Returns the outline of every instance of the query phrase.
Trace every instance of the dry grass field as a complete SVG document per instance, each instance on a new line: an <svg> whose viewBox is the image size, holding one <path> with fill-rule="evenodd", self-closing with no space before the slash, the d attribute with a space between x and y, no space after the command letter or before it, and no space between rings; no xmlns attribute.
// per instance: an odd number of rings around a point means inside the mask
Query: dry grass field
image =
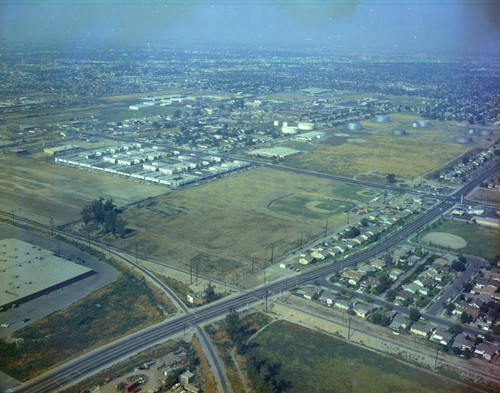
<svg viewBox="0 0 500 393"><path fill-rule="evenodd" d="M251 260L255 260L255 269L269 264L273 243L275 260L300 245L301 231L305 241L317 235L324 230L324 221L313 219L304 214L283 214L267 208L271 203L288 195L312 192L328 196L335 182L262 168L258 168L229 176L222 179L147 200L126 209L122 217L136 230L131 237L113 240L117 245L134 253L137 242L139 255L147 255L166 262L189 269L191 261L200 263L199 273L221 278L233 278L233 274L241 277L251 272ZM331 227L344 220L342 214L330 214L328 219Z"/></svg>
<svg viewBox="0 0 500 393"><path fill-rule="evenodd" d="M116 204L120 206L149 197L158 195L166 192L165 188L151 186L128 180L74 168L59 165L39 159L27 157L0 156L0 170L2 174L0 181L1 196L0 201L0 210L12 213L38 221L42 223L49 224L51 216L54 220L54 225L59 225L79 219L81 208L92 200L101 197L106 198L113 198Z"/></svg>
<svg viewBox="0 0 500 393"><path fill-rule="evenodd" d="M410 123L422 117L403 114L390 114L390 123L376 123L370 120L361 122L363 129L358 132L352 132L349 138L335 138L333 143L327 140L317 146L314 152L297 156L285 161L285 165L288 165L347 176L358 176L375 170L382 174L393 173L400 179L407 180L424 174L446 163L466 151L467 147L445 142L452 141L452 136L456 134L458 128L442 123L433 123L430 128L412 128ZM392 129L406 129L407 136L395 136L391 135ZM344 129L332 131L346 133Z"/></svg>

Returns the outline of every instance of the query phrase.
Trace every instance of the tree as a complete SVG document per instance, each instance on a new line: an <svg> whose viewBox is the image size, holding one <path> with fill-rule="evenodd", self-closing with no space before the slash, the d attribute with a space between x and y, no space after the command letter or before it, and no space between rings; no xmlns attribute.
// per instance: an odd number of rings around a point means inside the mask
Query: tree
<svg viewBox="0 0 500 393"><path fill-rule="evenodd" d="M395 300L396 294L397 294L395 290L390 290L388 291L387 292L385 298L388 302L391 302Z"/></svg>
<svg viewBox="0 0 500 393"><path fill-rule="evenodd" d="M459 334L463 332L463 330L462 326L458 324L455 324L449 328L448 331L453 334Z"/></svg>
<svg viewBox="0 0 500 393"><path fill-rule="evenodd" d="M386 179L388 183L395 183L396 181L395 174L389 173L391 174L387 174Z"/></svg>
<svg viewBox="0 0 500 393"><path fill-rule="evenodd" d="M453 261L451 267L456 271L457 271L461 272L466 270L466 266L465 265L462 261L458 260L454 260L456 261Z"/></svg>
<svg viewBox="0 0 500 393"><path fill-rule="evenodd" d="M236 347L238 353L243 354L246 350L246 336L247 334L238 313L236 310L232 310L225 316L225 322L224 326L229 338Z"/></svg>
<svg viewBox="0 0 500 393"><path fill-rule="evenodd" d="M452 313L455 308L455 304L450 302L451 303L448 303L445 307L447 315L451 316Z"/></svg>
<svg viewBox="0 0 500 393"><path fill-rule="evenodd" d="M409 317L411 321L415 322L419 320L421 316L421 314L418 309L413 307L409 311Z"/></svg>
<svg viewBox="0 0 500 393"><path fill-rule="evenodd" d="M464 312L460 315L460 319L461 323L468 323L472 322L473 318L471 315L465 312Z"/></svg>
<svg viewBox="0 0 500 393"><path fill-rule="evenodd" d="M466 281L468 282L464 283L463 287L463 291L466 292L471 292L472 288L473 290L473 285L470 281Z"/></svg>
<svg viewBox="0 0 500 393"><path fill-rule="evenodd" d="M209 283L206 288L205 291L205 299L207 303L210 303L218 299L218 296L215 291L215 287Z"/></svg>

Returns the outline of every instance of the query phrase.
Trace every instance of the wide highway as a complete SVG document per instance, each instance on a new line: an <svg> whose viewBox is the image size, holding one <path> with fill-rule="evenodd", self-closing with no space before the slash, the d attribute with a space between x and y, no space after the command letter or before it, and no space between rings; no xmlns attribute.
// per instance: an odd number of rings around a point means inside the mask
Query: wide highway
<svg viewBox="0 0 500 393"><path fill-rule="evenodd" d="M66 386L83 377L89 376L93 373L110 365L114 362L140 350L145 349L170 337L182 333L185 329L223 316L232 309L239 309L263 300L267 296L289 290L322 276L329 275L342 268L347 267L381 254L397 245L438 217L473 190L478 185L500 169L500 162L486 170L454 193L406 224L371 246L340 260L314 268L297 275L293 278L285 279L260 286L242 294L233 297L229 297L197 309L190 314L173 318L125 337L73 360L38 377L18 386L14 391L43 393L57 391L61 386Z"/></svg>

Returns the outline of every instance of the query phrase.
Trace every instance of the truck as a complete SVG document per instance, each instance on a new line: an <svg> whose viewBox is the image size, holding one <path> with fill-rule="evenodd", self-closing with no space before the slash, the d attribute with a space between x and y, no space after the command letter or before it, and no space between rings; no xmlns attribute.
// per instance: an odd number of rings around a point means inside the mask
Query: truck
<svg viewBox="0 0 500 393"><path fill-rule="evenodd" d="M138 387L138 381L134 381L132 382L128 385L125 387L125 391L130 392L134 391L135 388Z"/></svg>

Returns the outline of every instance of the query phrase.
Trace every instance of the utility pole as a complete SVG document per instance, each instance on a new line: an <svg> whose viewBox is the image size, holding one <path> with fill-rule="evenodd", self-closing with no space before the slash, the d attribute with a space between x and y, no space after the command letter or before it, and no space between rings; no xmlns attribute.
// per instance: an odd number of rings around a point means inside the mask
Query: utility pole
<svg viewBox="0 0 500 393"><path fill-rule="evenodd" d="M439 348L439 344L438 344L436 349L436 353L435 362L434 369L437 369L438 356Z"/></svg>
<svg viewBox="0 0 500 393"><path fill-rule="evenodd" d="M136 265L138 262L138 244L136 241L135 246L135 253Z"/></svg>
<svg viewBox="0 0 500 393"><path fill-rule="evenodd" d="M350 336L351 324L351 317L349 317L348 329L348 333L347 337L349 341L351 336L351 334Z"/></svg>
<svg viewBox="0 0 500 393"><path fill-rule="evenodd" d="M89 251L91 247L90 238L90 231L88 234L88 245Z"/></svg>
<svg viewBox="0 0 500 393"><path fill-rule="evenodd" d="M50 226L51 236L53 236L53 217L51 217L50 220Z"/></svg>
<svg viewBox="0 0 500 393"><path fill-rule="evenodd" d="M193 282L193 261L190 261L190 284L194 283Z"/></svg>
<svg viewBox="0 0 500 393"><path fill-rule="evenodd" d="M252 266L251 271L252 275L254 272L254 268L255 258L252 258L251 260Z"/></svg>
<svg viewBox="0 0 500 393"><path fill-rule="evenodd" d="M271 254L270 265L274 264L273 263L274 253L274 242L272 245L272 250Z"/></svg>
<svg viewBox="0 0 500 393"><path fill-rule="evenodd" d="M301 243L301 250L303 247L303 231L301 231L301 238L300 243L301 241L300 245Z"/></svg>
<svg viewBox="0 0 500 393"><path fill-rule="evenodd" d="M328 235L328 220L326 220L325 237L326 236Z"/></svg>
<svg viewBox="0 0 500 393"><path fill-rule="evenodd" d="M266 288L265 301L265 309L267 313L268 310L268 291Z"/></svg>

